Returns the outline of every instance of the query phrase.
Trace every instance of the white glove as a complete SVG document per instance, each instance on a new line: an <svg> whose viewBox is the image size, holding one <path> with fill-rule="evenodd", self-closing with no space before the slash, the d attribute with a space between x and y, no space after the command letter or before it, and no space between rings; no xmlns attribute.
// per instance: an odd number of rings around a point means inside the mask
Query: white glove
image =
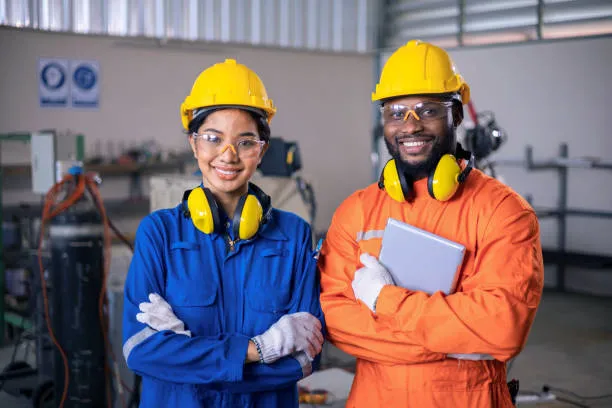
<svg viewBox="0 0 612 408"><path fill-rule="evenodd" d="M376 302L380 292L385 285L394 285L394 282L390 274L382 264L380 264L377 258L367 253L363 253L360 257L360 261L364 266L356 271L352 284L353 290L356 298L361 301L373 312L375 312Z"/></svg>
<svg viewBox="0 0 612 408"><path fill-rule="evenodd" d="M178 334L183 334L191 337L191 333L189 330L185 330L185 325L174 313L170 305L159 295L155 293L150 293L149 298L150 302L144 302L139 304L139 308L141 312L136 315L136 319L140 322L149 326L153 329L159 331L166 330L170 330Z"/></svg>
<svg viewBox="0 0 612 408"><path fill-rule="evenodd" d="M285 356L302 351L306 353L311 360L321 351L324 340L321 330L321 324L319 320L308 312L299 312L291 314L284 315L266 331L262 334L254 337L251 339L257 347L263 362L269 364Z"/></svg>

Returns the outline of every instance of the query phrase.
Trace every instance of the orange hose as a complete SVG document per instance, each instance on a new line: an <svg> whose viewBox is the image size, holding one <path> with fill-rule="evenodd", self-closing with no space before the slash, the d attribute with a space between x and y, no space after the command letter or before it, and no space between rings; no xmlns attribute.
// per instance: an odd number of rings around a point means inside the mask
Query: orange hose
<svg viewBox="0 0 612 408"><path fill-rule="evenodd" d="M57 348L62 358L64 369L64 386L59 406L61 408L64 406L67 396L70 378L69 377L69 370L68 359L64 351L56 337L52 326L49 311L48 296L44 274L44 269L42 261L42 245L44 237L44 225L51 219L74 204L78 200L84 189L84 179L78 181L76 190L52 211L52 207L55 202L57 194L66 183L71 180L72 176L67 176L53 186L45 196L43 211L40 230L39 245L37 253L40 271L40 276L44 307L45 322L51 339L53 343Z"/></svg>
<svg viewBox="0 0 612 408"><path fill-rule="evenodd" d="M98 189L95 182L92 178L87 178L87 184L90 189L89 191L93 194L95 203L99 210L102 218L104 228L103 261L103 269L101 289L98 302L99 308L99 317L104 340L105 349L108 354L113 354L112 348L109 343L106 322L104 318L104 308L106 297L106 281L108 272L110 268L111 248L111 238L108 220L104 206ZM109 408L111 407L111 401L112 397L109 382L106 382L106 391ZM105 358L105 373L112 375L112 372L109 367Z"/></svg>

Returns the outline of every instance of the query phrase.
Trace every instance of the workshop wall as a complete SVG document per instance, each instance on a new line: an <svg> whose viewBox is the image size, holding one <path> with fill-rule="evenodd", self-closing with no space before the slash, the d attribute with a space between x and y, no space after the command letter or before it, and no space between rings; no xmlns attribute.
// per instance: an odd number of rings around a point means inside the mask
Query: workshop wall
<svg viewBox="0 0 612 408"><path fill-rule="evenodd" d="M81 36L0 28L0 107L0 133L55 128L61 130L69 129L85 135L87 153L106 153L109 141L115 148L155 140L165 149L179 151L188 148L186 138L181 132L179 105L189 91L198 73L211 64L229 58L234 58L255 70L265 83L270 96L278 107L278 112L272 122L272 135L298 141L301 149L304 176L313 183L318 203L317 230L326 230L334 210L346 196L371 181L371 167L370 163L372 110L370 100L373 58L369 55L304 52L275 49L239 47L222 44L185 43L180 46L156 46L146 40ZM63 108L40 108L38 96L37 64L40 57L98 60L100 67L100 108L95 110ZM3 163L29 160L27 148L3 146ZM3 200L16 198L16 190L9 190ZM116 194L106 188L103 192L105 196ZM117 186L122 195L127 186Z"/></svg>

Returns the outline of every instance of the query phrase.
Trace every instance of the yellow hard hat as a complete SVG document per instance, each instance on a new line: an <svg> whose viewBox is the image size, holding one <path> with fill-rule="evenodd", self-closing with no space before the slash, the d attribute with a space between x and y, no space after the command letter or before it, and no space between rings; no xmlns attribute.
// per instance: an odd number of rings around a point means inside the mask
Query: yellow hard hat
<svg viewBox="0 0 612 408"><path fill-rule="evenodd" d="M383 67L380 78L375 90L372 94L372 101L378 101L406 95L432 94L459 93L463 105L470 101L470 87L457 72L453 62L445 50L429 43L417 40L411 40L392 54Z"/></svg>
<svg viewBox="0 0 612 408"><path fill-rule="evenodd" d="M183 127L187 130L195 109L222 106L234 106L258 109L266 113L269 124L276 111L273 101L269 99L264 84L256 73L244 65L238 63L233 59L227 59L222 63L217 63L201 72L194 82L191 92L181 105L180 110Z"/></svg>

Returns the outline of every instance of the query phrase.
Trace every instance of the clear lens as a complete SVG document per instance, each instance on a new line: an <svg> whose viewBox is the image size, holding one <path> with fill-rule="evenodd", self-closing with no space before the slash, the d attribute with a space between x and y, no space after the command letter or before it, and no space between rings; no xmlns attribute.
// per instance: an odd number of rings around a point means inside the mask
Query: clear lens
<svg viewBox="0 0 612 408"><path fill-rule="evenodd" d="M406 105L396 104L385 105L381 107L381 113L384 124L391 124L395 123L399 124L407 120L411 115L415 120L419 120L425 122L431 122L446 117L449 108L452 107L452 102L437 102L430 101L419 103L411 107Z"/></svg>
<svg viewBox="0 0 612 408"><path fill-rule="evenodd" d="M229 148L242 159L246 159L256 157L260 154L265 142L261 140L252 137L246 138L241 138L231 143L226 141L219 136L213 133L202 133L204 134L193 133L193 135L197 148L210 155L218 155L223 153Z"/></svg>

